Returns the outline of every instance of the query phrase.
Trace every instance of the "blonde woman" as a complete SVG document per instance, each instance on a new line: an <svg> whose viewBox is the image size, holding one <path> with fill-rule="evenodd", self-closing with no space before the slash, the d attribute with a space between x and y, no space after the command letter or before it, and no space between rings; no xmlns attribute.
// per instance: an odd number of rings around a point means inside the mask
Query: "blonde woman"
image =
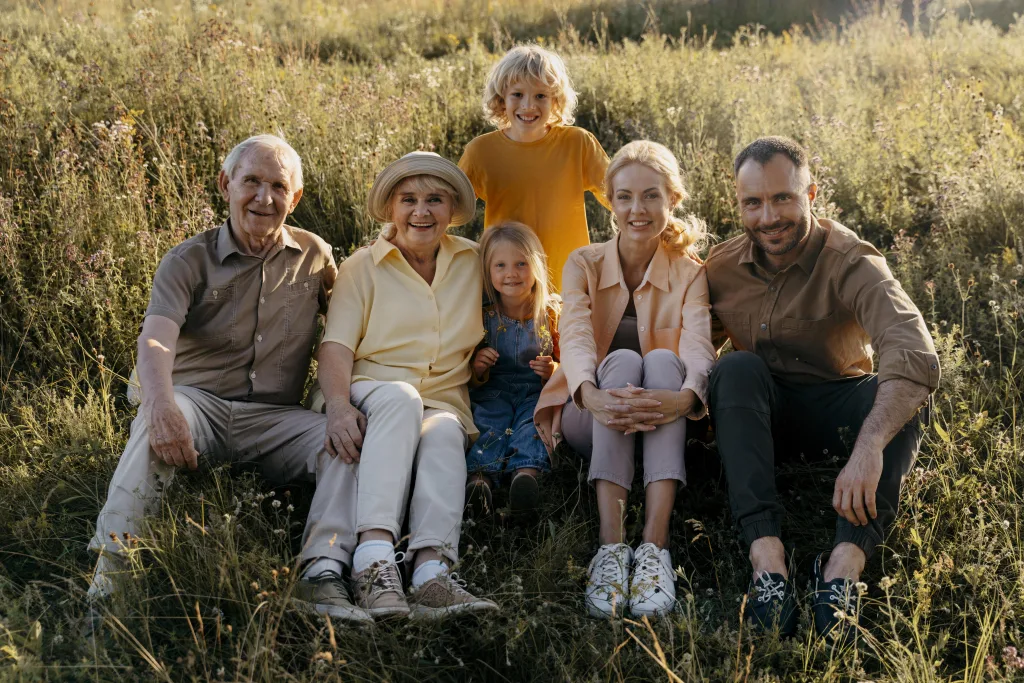
<svg viewBox="0 0 1024 683"><path fill-rule="evenodd" d="M557 367L558 353L557 318L560 302L548 294L548 270L545 256L537 237L526 225L508 221L485 231L480 247L485 288L489 302L484 308L485 345L476 352L471 364L476 385L470 392L475 423L482 435L467 453L467 465L471 478L467 486L467 499L475 515L485 514L491 507L491 483L506 473L510 474L509 504L513 513L532 512L537 505L539 495L538 474L550 469L548 453L539 438L533 420L534 410L542 388Z"/></svg>
<svg viewBox="0 0 1024 683"><path fill-rule="evenodd" d="M510 50L491 70L484 89L483 106L485 119L498 130L477 137L467 145L459 164L473 184L477 196L485 202L484 226L493 226L508 220L518 221L530 227L539 237L551 269L553 291L559 292L562 268L573 249L590 244L583 194L588 190L604 203L601 186L609 160L596 138L586 130L573 125L577 96L562 59L555 53L534 45L520 45Z"/></svg>
<svg viewBox="0 0 1024 683"><path fill-rule="evenodd" d="M448 567L457 560L466 478L465 450L476 435L468 401L469 360L483 336L480 263L475 242L446 234L449 226L467 223L476 211L472 186L455 164L433 153L413 152L392 163L377 176L368 196L368 214L385 223L379 239L343 262L328 313L318 370L327 412L326 449L349 463L359 463L356 514L357 545L352 556L355 603L372 617L404 615L439 617L456 612L494 610L497 605L468 593ZM414 556L409 598L404 592L394 545L400 540L408 508L408 554Z"/></svg>
<svg viewBox="0 0 1024 683"><path fill-rule="evenodd" d="M685 483L684 452L687 419L697 419L705 413L708 373L714 361L707 282L697 251L707 235L704 224L693 216L681 218L673 214L687 196L676 159L666 147L650 141L635 141L622 148L612 160L604 180L618 233L610 241L575 250L563 269L563 307L560 322L561 368L544 389L534 417L539 435L551 449L562 436L572 448L590 460L589 480L595 483L600 517L600 547L590 565L586 597L588 612L594 616L665 614L674 607L674 574L668 548L670 516L679 484ZM645 522L642 542L634 553L624 537L623 510L634 473L636 439L642 438L645 494Z"/></svg>

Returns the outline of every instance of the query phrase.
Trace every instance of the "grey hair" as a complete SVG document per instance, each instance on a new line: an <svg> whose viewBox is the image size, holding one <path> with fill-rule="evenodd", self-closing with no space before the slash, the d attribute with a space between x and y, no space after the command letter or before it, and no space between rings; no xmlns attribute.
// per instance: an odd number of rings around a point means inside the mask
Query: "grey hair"
<svg viewBox="0 0 1024 683"><path fill-rule="evenodd" d="M225 158L222 165L222 171L231 179L242 160L249 151L257 147L270 150L276 153L278 160L291 169L293 185L292 190L296 191L303 187L302 162L298 154L291 145L280 136L269 134L261 134L250 137L236 145Z"/></svg>

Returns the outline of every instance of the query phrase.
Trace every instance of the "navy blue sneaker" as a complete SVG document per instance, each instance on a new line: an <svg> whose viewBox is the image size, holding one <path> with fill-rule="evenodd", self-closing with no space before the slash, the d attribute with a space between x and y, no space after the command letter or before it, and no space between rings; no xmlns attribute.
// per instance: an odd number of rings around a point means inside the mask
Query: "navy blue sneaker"
<svg viewBox="0 0 1024 683"><path fill-rule="evenodd" d="M795 635L798 613L794 587L782 574L762 572L750 584L744 609L744 618L750 621L753 627L760 632L770 632L778 629L779 635L787 637Z"/></svg>
<svg viewBox="0 0 1024 683"><path fill-rule="evenodd" d="M814 624L817 634L834 648L846 648L855 642L859 621L859 596L854 582L845 578L838 578L826 582L823 577L823 558L826 553L820 553L815 560L812 572L814 587L812 606Z"/></svg>

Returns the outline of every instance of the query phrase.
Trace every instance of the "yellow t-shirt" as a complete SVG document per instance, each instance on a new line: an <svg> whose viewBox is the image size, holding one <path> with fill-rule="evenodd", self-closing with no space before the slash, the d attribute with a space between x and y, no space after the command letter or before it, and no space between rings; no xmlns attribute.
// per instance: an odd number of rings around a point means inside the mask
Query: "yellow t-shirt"
<svg viewBox="0 0 1024 683"><path fill-rule="evenodd" d="M354 352L353 383L366 380L407 382L418 390L425 406L449 411L457 415L472 441L478 434L471 415L467 386L471 373L468 362L485 333L480 313L482 305L481 270L476 242L447 234L441 240L434 279L429 285L413 270L396 246L380 237L370 247L358 250L341 264L329 307L323 341L340 343Z"/></svg>
<svg viewBox="0 0 1024 683"><path fill-rule="evenodd" d="M542 140L530 143L514 142L500 130L477 137L467 145L459 164L471 181L477 196L485 202L485 228L507 220L519 221L532 228L539 237L547 255L553 292L560 292L562 269L572 251L590 243L583 193L589 190L603 205L608 205L601 189L609 160L596 138L586 130L571 126L554 126Z"/></svg>

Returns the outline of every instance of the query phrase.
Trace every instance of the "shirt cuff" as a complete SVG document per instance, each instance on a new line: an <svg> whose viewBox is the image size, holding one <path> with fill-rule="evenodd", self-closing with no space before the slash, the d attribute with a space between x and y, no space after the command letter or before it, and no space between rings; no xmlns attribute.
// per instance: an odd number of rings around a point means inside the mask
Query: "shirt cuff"
<svg viewBox="0 0 1024 683"><path fill-rule="evenodd" d="M145 316L155 315L167 318L173 320L179 327L185 324L185 317L176 309L158 305L150 305L145 312Z"/></svg>
<svg viewBox="0 0 1024 683"><path fill-rule="evenodd" d="M688 373L681 390L689 389L693 391L701 404L695 407L686 417L693 420L698 420L704 417L707 413L707 397L708 377L707 373L693 373L697 376L692 376Z"/></svg>
<svg viewBox="0 0 1024 683"><path fill-rule="evenodd" d="M902 349L892 349L879 354L879 364L877 374L878 383L895 378L902 378L928 388L933 392L938 386L941 376L938 356L934 353L930 352Z"/></svg>

